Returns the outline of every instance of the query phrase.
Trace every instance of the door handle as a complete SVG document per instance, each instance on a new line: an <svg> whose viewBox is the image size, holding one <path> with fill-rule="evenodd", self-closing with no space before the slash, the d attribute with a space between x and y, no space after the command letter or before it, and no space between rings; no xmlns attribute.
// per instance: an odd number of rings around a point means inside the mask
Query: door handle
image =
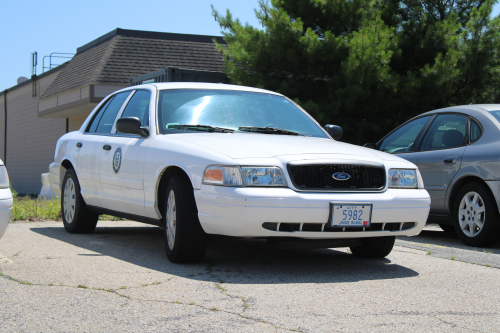
<svg viewBox="0 0 500 333"><path fill-rule="evenodd" d="M455 164L457 160L457 156L448 156L444 158L443 163L446 165L453 165Z"/></svg>
<svg viewBox="0 0 500 333"><path fill-rule="evenodd" d="M103 146L103 149L108 151L111 150L112 147L109 145L107 144Z"/></svg>
<svg viewBox="0 0 500 333"><path fill-rule="evenodd" d="M80 142L79 141L76 145L76 147L81 148L82 147L82 143Z"/></svg>

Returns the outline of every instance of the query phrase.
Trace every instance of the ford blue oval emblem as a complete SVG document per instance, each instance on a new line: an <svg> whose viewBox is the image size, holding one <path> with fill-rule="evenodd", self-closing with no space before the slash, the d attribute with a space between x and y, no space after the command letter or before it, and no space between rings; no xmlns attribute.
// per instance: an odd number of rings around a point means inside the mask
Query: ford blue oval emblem
<svg viewBox="0 0 500 333"><path fill-rule="evenodd" d="M348 174L344 172L338 172L336 173L335 173L331 176L336 180L347 180L351 178L352 177Z"/></svg>

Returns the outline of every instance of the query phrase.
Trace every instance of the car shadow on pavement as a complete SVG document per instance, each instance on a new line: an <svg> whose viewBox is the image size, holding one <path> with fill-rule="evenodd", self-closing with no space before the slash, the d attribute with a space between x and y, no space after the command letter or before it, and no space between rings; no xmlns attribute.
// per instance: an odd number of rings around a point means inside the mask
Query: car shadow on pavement
<svg viewBox="0 0 500 333"><path fill-rule="evenodd" d="M62 226L49 228L35 227L30 230L41 235L81 248L83 253L78 256L107 256L152 270L196 280L232 283L260 284L352 282L359 281L404 278L419 276L418 272L403 266L393 263L388 259L362 259L340 250L330 249L304 250L283 250L268 246L264 240L236 238L218 236L211 239L203 262L194 264L171 264L166 257L162 229L154 227L99 227L91 234L68 234Z"/></svg>

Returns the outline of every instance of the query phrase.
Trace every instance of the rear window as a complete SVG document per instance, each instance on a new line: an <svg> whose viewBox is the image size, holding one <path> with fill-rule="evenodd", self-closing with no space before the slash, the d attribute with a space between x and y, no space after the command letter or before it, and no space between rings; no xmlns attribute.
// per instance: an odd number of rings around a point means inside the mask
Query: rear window
<svg viewBox="0 0 500 333"><path fill-rule="evenodd" d="M493 111L489 111L489 113L495 117L497 121L499 121L500 123L500 110L497 110Z"/></svg>

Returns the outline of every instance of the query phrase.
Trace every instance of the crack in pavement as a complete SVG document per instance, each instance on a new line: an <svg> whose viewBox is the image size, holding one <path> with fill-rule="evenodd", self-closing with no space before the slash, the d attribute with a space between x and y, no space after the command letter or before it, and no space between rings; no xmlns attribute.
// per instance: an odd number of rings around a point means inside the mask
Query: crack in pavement
<svg viewBox="0 0 500 333"><path fill-rule="evenodd" d="M259 318L248 316L234 312L215 308L211 308L192 302L188 304L180 301L169 301L165 300L143 299L118 293L119 290L129 289L121 287L116 289L90 288L84 285L73 286L60 283L59 285L35 283L14 278L14 277L6 275L0 272L0 277L23 285L46 287L64 287L68 288L101 291L111 293L128 300L134 300L138 301L151 302L182 305L187 306L195 306L204 310L214 312L219 312L228 314L239 317L246 320L269 325L278 330L284 330L292 332L298 332L305 333L304 331L296 329L285 328L277 324L271 323ZM240 298L237 296L227 295L233 298ZM156 284L153 283L143 287L151 286ZM135 288L142 288L140 287L132 287Z"/></svg>

